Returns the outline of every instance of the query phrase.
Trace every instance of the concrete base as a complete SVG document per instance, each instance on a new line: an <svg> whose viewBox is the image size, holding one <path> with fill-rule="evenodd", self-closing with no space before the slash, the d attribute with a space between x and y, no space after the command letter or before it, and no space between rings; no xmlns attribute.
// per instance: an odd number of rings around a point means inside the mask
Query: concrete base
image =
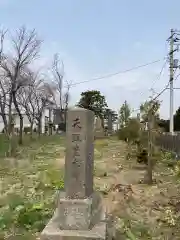
<svg viewBox="0 0 180 240"><path fill-rule="evenodd" d="M95 226L90 230L60 230L59 227L59 222L57 222L58 217L57 214L56 216L57 212L47 225L41 234L41 235L40 239L43 240L95 240L93 239L102 240L107 240L107 225L105 222L101 222Z"/></svg>
<svg viewBox="0 0 180 240"><path fill-rule="evenodd" d="M61 192L59 197L58 208L57 208L59 219L59 228L65 230L89 230L101 220L102 216L101 216L103 211L102 206L102 196L97 192L94 193L91 197L84 199L71 199L65 198L65 193Z"/></svg>
<svg viewBox="0 0 180 240"><path fill-rule="evenodd" d="M103 206L101 200L99 193L95 193L92 198L81 200L69 199L65 199L59 198L58 208L56 210L54 215L45 228L41 234L40 240L91 240L95 239L100 240L112 240L112 222L107 221L106 211ZM63 216L64 210L65 208L69 208L66 216ZM72 209L73 201L74 203L74 209L78 209L78 211L74 211L70 212ZM60 193L60 196L64 195L64 193ZM62 228L63 225L66 229ZM97 206L96 211L94 210Z"/></svg>

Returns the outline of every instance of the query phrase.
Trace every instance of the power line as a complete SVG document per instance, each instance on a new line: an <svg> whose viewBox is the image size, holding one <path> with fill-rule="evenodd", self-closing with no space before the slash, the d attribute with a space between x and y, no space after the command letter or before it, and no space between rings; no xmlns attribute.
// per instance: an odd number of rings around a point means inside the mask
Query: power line
<svg viewBox="0 0 180 240"><path fill-rule="evenodd" d="M166 57L165 59L165 62L164 62L162 67L157 77L158 78L154 78L156 79L154 80L152 85L151 88L148 89L148 91L154 90L153 89L153 88L156 82L160 80L162 73L166 65L167 61ZM142 91L141 96L143 93Z"/></svg>
<svg viewBox="0 0 180 240"><path fill-rule="evenodd" d="M170 83L169 81L168 83L156 96L152 99L149 101L154 101L160 96L164 93L165 90L167 90ZM140 111L140 108L136 109L131 112L135 112Z"/></svg>
<svg viewBox="0 0 180 240"><path fill-rule="evenodd" d="M168 84L162 89L164 90L160 90L162 91L160 92L156 95L157 96L153 98L152 101L154 101L161 95L163 94L161 93L164 93L165 90L167 90L170 83L169 81Z"/></svg>
<svg viewBox="0 0 180 240"><path fill-rule="evenodd" d="M141 68L154 64L161 61L163 59L159 59L159 60L154 61L141 65L128 69L120 71L110 74L105 75L100 77L94 78L87 80L79 82L74 82L76 83L71 84L71 86L74 86L88 82L95 81L103 79L108 78L121 74L125 73Z"/></svg>
<svg viewBox="0 0 180 240"><path fill-rule="evenodd" d="M153 88L157 81L159 81L161 77L163 71L166 65L167 61L167 59L166 59L157 77L153 82L152 86L151 86L150 90Z"/></svg>
<svg viewBox="0 0 180 240"><path fill-rule="evenodd" d="M163 64L163 65L157 77L158 78L154 78L156 79L154 80L152 85L151 88L148 89L148 92L152 90L153 90L153 86L154 86L156 82L160 80L162 73L166 65L167 61L167 57L164 57L165 61ZM140 95L141 95L145 92L141 92Z"/></svg>
<svg viewBox="0 0 180 240"><path fill-rule="evenodd" d="M180 73L179 73L174 80L174 82L177 80L180 75ZM176 89L180 89L178 88L173 88ZM168 89L169 89L169 88L168 87Z"/></svg>
<svg viewBox="0 0 180 240"><path fill-rule="evenodd" d="M166 86L158 93L157 94L151 101L154 101L159 97L168 89L170 88L168 88L170 84L170 80L167 85L166 83ZM175 82L177 80L180 75L180 73L179 73L174 80ZM135 112L140 111L140 108L136 109L131 112Z"/></svg>

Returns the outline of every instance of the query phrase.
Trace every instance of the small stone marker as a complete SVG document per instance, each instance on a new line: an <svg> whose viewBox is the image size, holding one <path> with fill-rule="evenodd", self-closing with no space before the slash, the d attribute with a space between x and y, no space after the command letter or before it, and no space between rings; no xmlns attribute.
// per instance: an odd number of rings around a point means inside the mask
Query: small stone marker
<svg viewBox="0 0 180 240"><path fill-rule="evenodd" d="M98 118L97 116L95 123L95 138L99 138L104 137L105 133L104 135L104 130L102 126L102 121L99 116Z"/></svg>
<svg viewBox="0 0 180 240"><path fill-rule="evenodd" d="M113 128L112 118L112 114L110 113L109 112L108 119L108 134L112 134Z"/></svg>
<svg viewBox="0 0 180 240"><path fill-rule="evenodd" d="M60 194L57 208L54 215L41 234L41 240L82 240L91 240L96 239L101 240L108 240L112 239L111 235L108 230L108 225L106 221L106 212L103 206L101 195L97 192L93 192L93 173L94 151L93 143L94 141L94 113L88 110L79 108L76 108L68 111L67 120L66 142L67 148L66 147L65 170L65 192L60 192Z"/></svg>

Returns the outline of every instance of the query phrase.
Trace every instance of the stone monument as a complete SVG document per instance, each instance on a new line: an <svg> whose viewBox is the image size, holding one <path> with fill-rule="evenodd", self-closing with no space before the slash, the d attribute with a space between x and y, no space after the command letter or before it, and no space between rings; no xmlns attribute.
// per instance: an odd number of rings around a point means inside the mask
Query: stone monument
<svg viewBox="0 0 180 240"><path fill-rule="evenodd" d="M108 134L111 135L113 131L113 124L112 119L112 115L113 114L109 113L108 118Z"/></svg>
<svg viewBox="0 0 180 240"><path fill-rule="evenodd" d="M102 119L101 121L100 117L97 117L95 121L95 125L94 129L95 133L94 136L95 134L95 138L99 138L104 137L105 133L104 134L104 130L102 126Z"/></svg>
<svg viewBox="0 0 180 240"><path fill-rule="evenodd" d="M60 192L58 199L58 205L54 215L41 234L41 240L79 240L108 239L112 239L108 230L108 225L106 219L106 212L102 203L102 198L100 193L93 191L93 174L94 168L93 164L94 160L94 144L93 146L94 138L94 113L88 110L79 108L76 108L68 111L67 119L66 146L65 171L65 192Z"/></svg>

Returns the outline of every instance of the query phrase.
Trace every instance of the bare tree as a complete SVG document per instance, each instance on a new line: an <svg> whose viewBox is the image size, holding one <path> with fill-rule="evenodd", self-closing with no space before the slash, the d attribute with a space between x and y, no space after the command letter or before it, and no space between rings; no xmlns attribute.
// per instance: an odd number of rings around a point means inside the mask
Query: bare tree
<svg viewBox="0 0 180 240"><path fill-rule="evenodd" d="M27 80L30 84L27 85L20 88L18 92L17 97L18 105L21 106L22 106L23 112L25 112L26 115L29 121L30 125L31 137L32 137L33 130L33 126L35 122L36 108L35 94L36 88L36 82L38 78L38 73L35 73L31 71L28 71L26 76Z"/></svg>
<svg viewBox="0 0 180 240"><path fill-rule="evenodd" d="M52 100L53 102L54 96L53 90L52 90L50 85L41 80L38 80L34 85L33 97L34 99L36 108L35 109L35 117L36 123L38 126L38 131L39 135L41 134L42 130L42 120L43 114L45 109Z"/></svg>
<svg viewBox="0 0 180 240"><path fill-rule="evenodd" d="M63 98L62 94L63 84L64 70L64 66L63 62L60 62L59 55L56 53L54 56L52 67L53 79L53 83L54 83L59 94L59 106L62 111L63 105Z"/></svg>
<svg viewBox="0 0 180 240"><path fill-rule="evenodd" d="M65 113L65 122L66 120L66 111L68 107L69 99L69 93L71 85L71 83L64 79L64 65L62 61L60 61L59 55L56 53L54 56L53 62L52 66L53 80L52 82L55 87L57 94L58 92L59 98L60 118L61 121L63 121L63 110ZM64 81L66 84L66 86L64 86ZM65 91L64 93L64 89L66 89Z"/></svg>
<svg viewBox="0 0 180 240"><path fill-rule="evenodd" d="M64 108L63 106L65 113L65 120L64 118L65 122L66 123L67 112L70 98L70 89L72 82L68 83L69 82L65 82L67 83L67 89L64 95L64 102L63 100Z"/></svg>
<svg viewBox="0 0 180 240"><path fill-rule="evenodd" d="M40 76L38 73L34 73L33 71L29 72L29 81L32 83L28 85L21 88L18 95L18 104L22 106L27 116L31 126L31 135L33 130L33 126L35 123L38 127L38 132L40 136L42 128L42 123L41 123L44 111L50 102L54 102L54 92L50 84L45 82Z"/></svg>
<svg viewBox="0 0 180 240"><path fill-rule="evenodd" d="M20 124L19 143L22 144L23 121L23 116L18 103L17 96L18 92L21 87L27 86L30 83L26 80L30 80L23 75L27 74L25 70L30 63L35 60L38 55L41 43L41 41L37 39L37 34L35 30L29 31L24 27L22 27L18 30L17 30L15 35L11 37L11 42L13 50L13 55L3 54L3 61L1 61L1 67L4 71L6 73L6 77L10 79L11 88L10 91L10 102L14 101L13 102L14 106L19 116L20 120Z"/></svg>
<svg viewBox="0 0 180 240"><path fill-rule="evenodd" d="M9 110L9 116L11 112L11 106L9 102L9 86L8 88L9 84L7 83L9 83L7 78L6 78L2 75L1 74L0 85L0 115L2 118L4 125L4 131L7 136L9 135L8 126L8 114L7 114Z"/></svg>
<svg viewBox="0 0 180 240"><path fill-rule="evenodd" d="M13 99L9 97L10 93L10 81L9 79L4 72L2 68L0 68L0 115L2 118L4 125L4 130L8 137L10 133L10 125L8 128L8 122L11 115L12 100ZM0 30L0 67L1 65L1 64L4 60L4 42L7 31L8 30Z"/></svg>

